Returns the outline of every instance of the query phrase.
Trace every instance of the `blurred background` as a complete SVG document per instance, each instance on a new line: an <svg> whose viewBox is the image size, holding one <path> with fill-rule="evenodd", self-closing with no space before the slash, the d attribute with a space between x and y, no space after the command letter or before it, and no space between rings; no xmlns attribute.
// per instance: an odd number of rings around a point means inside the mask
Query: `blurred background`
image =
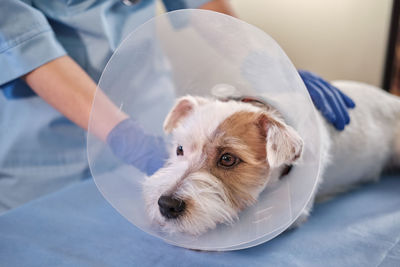
<svg viewBox="0 0 400 267"><path fill-rule="evenodd" d="M329 80L346 79L364 82L388 89L392 87L392 91L400 91L395 85L399 83L395 80L400 74L396 67L395 42L398 36L399 12L399 0L302 0L298 1L288 0L230 0L239 18L262 29L275 39L285 51L297 68L314 71ZM159 12L163 12L162 5L159 5ZM400 56L396 56L400 63Z"/></svg>

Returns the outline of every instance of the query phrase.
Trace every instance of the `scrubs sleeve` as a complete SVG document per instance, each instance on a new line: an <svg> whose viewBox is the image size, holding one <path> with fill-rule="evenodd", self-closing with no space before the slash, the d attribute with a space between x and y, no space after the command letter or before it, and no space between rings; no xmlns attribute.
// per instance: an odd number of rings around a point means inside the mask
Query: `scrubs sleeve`
<svg viewBox="0 0 400 267"><path fill-rule="evenodd" d="M164 5L167 11L171 11L180 9L191 8L197 8L208 2L212 1L210 0L163 0Z"/></svg>
<svg viewBox="0 0 400 267"><path fill-rule="evenodd" d="M4 86L9 86L12 81L21 76L50 61L66 54L64 49L57 40L48 22L42 13L24 2L17 0L0 0L0 9L2 14L0 18L0 90Z"/></svg>

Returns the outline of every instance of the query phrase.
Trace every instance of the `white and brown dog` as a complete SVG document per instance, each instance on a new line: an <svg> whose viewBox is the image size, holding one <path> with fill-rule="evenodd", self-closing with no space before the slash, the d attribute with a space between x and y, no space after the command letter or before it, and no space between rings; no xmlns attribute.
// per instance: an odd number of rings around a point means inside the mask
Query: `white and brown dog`
<svg viewBox="0 0 400 267"><path fill-rule="evenodd" d="M303 141L296 131L283 120L278 111L271 107L236 101L223 101L198 97L187 96L178 100L176 104L167 117L164 124L165 131L172 134L175 146L166 165L152 176L145 179L143 191L148 214L152 222L159 224L165 232L181 232L197 235L214 228L220 223L233 223L240 211L256 202L259 195L270 182L279 178L294 163L302 156ZM318 181L319 187L317 194L323 196L335 194L362 182L378 180L382 170L389 165L400 166L400 99L372 86L354 82L337 82L333 84L357 102L357 107L350 111L351 123L341 133L325 122L322 131L322 146L324 150L322 162L323 178ZM298 225L306 219L313 204L309 204L295 224Z"/></svg>

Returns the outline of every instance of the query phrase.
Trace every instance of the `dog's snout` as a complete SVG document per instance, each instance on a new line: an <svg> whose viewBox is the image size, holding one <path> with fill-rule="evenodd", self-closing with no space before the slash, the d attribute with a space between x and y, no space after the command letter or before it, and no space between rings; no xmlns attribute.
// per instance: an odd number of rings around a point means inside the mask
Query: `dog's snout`
<svg viewBox="0 0 400 267"><path fill-rule="evenodd" d="M180 199L170 196L161 196L158 201L159 208L160 212L165 218L170 219L174 219L180 216L184 211L186 206L184 201Z"/></svg>

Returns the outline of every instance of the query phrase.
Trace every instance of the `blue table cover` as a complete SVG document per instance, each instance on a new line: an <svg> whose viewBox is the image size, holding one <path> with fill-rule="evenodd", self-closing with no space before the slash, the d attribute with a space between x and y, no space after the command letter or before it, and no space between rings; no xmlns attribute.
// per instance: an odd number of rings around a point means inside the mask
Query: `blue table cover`
<svg viewBox="0 0 400 267"><path fill-rule="evenodd" d="M289 231L266 243L250 249L228 252L199 252L172 246L139 230L117 213L101 196L92 180L79 183L31 202L0 216L0 266L223 266L400 266L400 175L391 174L384 177L379 183L365 185L351 192L324 203L318 204L308 222L299 229Z"/></svg>

